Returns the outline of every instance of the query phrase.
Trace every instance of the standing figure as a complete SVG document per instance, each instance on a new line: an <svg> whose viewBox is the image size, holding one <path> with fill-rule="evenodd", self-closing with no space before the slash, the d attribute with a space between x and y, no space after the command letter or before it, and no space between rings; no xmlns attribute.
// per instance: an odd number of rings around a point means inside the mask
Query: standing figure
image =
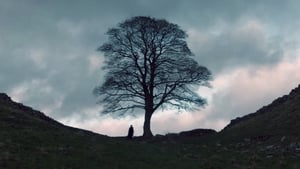
<svg viewBox="0 0 300 169"><path fill-rule="evenodd" d="M132 125L130 125L128 132L128 136L126 136L130 139L132 139L134 134L134 129Z"/></svg>

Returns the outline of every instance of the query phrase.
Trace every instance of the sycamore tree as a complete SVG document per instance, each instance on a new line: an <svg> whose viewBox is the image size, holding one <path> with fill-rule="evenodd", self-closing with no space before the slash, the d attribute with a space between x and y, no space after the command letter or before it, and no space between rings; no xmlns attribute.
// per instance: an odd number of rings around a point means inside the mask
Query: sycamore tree
<svg viewBox="0 0 300 169"><path fill-rule="evenodd" d="M105 54L105 64L104 69L106 72L104 83L94 89L94 94L99 97L99 102L102 103L104 108L103 113L114 113L118 112L124 114L136 113L135 109L141 109L145 112L144 116L143 137L149 137L153 136L151 130L150 123L153 113L162 108L192 109L201 107L206 103L204 98L200 97L197 92L198 86L208 86L211 79L211 73L207 68L198 64L192 57L193 55L186 43L187 34L178 25L171 23L163 19L157 19L149 17L139 16L128 19L107 31L108 40L97 49Z"/></svg>

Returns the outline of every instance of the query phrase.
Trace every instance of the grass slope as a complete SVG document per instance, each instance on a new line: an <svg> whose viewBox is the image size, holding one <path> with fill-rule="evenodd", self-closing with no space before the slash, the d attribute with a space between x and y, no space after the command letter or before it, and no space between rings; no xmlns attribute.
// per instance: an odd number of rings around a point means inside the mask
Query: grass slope
<svg viewBox="0 0 300 169"><path fill-rule="evenodd" d="M247 139L262 137L277 139L284 141L288 140L293 141L300 142L300 86L291 91L288 95L283 96L275 100L270 104L260 109L256 112L233 120L231 122L228 126L223 129L222 134L227 136L230 140Z"/></svg>
<svg viewBox="0 0 300 169"><path fill-rule="evenodd" d="M270 144L265 142L259 143L254 143L242 140L229 140L225 141L227 137L232 137L232 132L237 132L238 127L230 132L229 128L224 132L213 134L203 137L191 137L175 135L161 136L146 140L142 138L137 138L130 140L123 138L113 138L82 130L65 126L51 119L40 112L31 109L18 103L14 103L5 94L0 94L0 168L7 169L116 169L152 169L154 168L163 169L235 169L278 168L299 169L300 165L299 156L293 151L273 152L273 148Z"/></svg>

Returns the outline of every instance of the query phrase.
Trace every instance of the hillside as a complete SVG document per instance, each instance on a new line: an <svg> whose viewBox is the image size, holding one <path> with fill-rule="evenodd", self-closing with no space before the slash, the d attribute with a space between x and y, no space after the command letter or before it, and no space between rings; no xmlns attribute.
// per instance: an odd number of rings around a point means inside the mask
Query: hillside
<svg viewBox="0 0 300 169"><path fill-rule="evenodd" d="M296 155L298 157L300 157L300 85L294 89L287 95L278 98L268 105L263 107L254 113L253 113L231 120L230 124L225 127L217 136L224 142L228 142L233 143L241 147L247 147L257 149L262 152L272 155L280 153L283 154L288 153Z"/></svg>
<svg viewBox="0 0 300 169"><path fill-rule="evenodd" d="M14 102L5 94L0 94L0 169L51 169L55 168L60 169L100 169L138 169L142 168L147 169L157 168L168 169L182 169L186 168L191 169L234 169L277 168L300 169L298 146L300 143L298 139L299 133L296 129L300 125L296 123L298 116L299 105L297 105L300 96L299 87L288 95L278 99L271 104L255 113L233 120L224 130L219 133L209 129L199 129L163 136L159 136L149 139L137 138L130 140L121 137L113 138L87 131L66 126L29 107Z"/></svg>
<svg viewBox="0 0 300 169"><path fill-rule="evenodd" d="M236 133L240 130L243 131L243 135L248 137L261 135L294 137L296 138L300 137L300 86L294 89L287 95L282 96L275 100L270 104L261 108L257 112L253 113L231 120L230 124L224 128L222 132L231 133Z"/></svg>
<svg viewBox="0 0 300 169"><path fill-rule="evenodd" d="M63 127L63 125L52 119L44 115L42 112L36 111L29 107L25 106L20 103L13 102L10 97L3 93L0 93L0 105L1 117L0 115L1 121L1 127L23 128L40 128L38 127L49 129L47 128L52 128Z"/></svg>
<svg viewBox="0 0 300 169"><path fill-rule="evenodd" d="M79 129L66 126L48 117L42 113L22 104L14 102L6 94L0 93L0 165L0 169L8 169L45 168L45 166L52 168L61 168L60 163L71 163L75 160L79 160L90 157L79 156L80 152L84 152L94 148L90 144L95 143L96 145L97 140L101 140L104 144L108 138L108 137L93 133L89 131ZM102 146L98 146L98 148L103 148ZM70 154L74 154L74 156L70 156ZM89 143L89 146L84 143Z"/></svg>

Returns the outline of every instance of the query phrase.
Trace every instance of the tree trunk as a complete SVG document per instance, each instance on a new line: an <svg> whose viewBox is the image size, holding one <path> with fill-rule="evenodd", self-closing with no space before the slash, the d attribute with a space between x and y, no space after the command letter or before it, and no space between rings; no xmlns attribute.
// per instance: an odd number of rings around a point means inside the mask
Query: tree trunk
<svg viewBox="0 0 300 169"><path fill-rule="evenodd" d="M150 123L151 117L153 113L153 111L149 110L146 109L145 112L145 117L143 129L144 129L143 137L144 137L148 138L153 136L152 132L151 131L151 127Z"/></svg>

